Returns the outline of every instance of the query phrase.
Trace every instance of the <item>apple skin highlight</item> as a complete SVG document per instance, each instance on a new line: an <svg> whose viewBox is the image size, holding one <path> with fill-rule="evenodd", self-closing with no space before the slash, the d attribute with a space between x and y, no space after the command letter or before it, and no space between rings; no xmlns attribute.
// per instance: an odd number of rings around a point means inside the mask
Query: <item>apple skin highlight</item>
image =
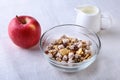
<svg viewBox="0 0 120 80"><path fill-rule="evenodd" d="M14 43L18 46L22 48L28 48L32 47L38 43L40 39L41 33L41 27L38 21L32 17L28 16L18 16L14 18L10 21L10 22L8 26L8 32L9 36L13 42Z"/></svg>

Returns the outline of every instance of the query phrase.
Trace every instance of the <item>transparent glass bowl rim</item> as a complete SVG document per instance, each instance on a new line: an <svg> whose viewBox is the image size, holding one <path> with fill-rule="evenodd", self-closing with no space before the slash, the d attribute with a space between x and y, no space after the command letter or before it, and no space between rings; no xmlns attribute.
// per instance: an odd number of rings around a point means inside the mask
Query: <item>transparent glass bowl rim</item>
<svg viewBox="0 0 120 80"><path fill-rule="evenodd" d="M89 60L99 54L101 47L101 42L99 36L94 32L90 30L89 30L85 27L79 25L73 24L60 24L62 25L58 25L51 28L45 31L42 35L40 39L40 49L43 51L41 52L45 54L43 55L49 59L47 60L51 60L49 61L56 64L64 64L62 65L67 64L74 64L72 65L77 64L77 65L82 64L88 62ZM45 34L50 31L54 29L55 28L62 27L66 27L67 26L74 26L82 28L95 35L98 40L98 44L100 45L97 45L97 43L95 43L98 49L98 50L95 54L97 55L93 55L91 58L78 63L64 63L53 60L48 57L45 53L42 46L42 40Z"/></svg>

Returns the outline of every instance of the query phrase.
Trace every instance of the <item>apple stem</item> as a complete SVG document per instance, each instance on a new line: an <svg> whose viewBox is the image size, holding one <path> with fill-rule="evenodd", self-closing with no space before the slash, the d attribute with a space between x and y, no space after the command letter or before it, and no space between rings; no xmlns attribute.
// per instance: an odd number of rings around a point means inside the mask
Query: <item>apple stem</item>
<svg viewBox="0 0 120 80"><path fill-rule="evenodd" d="M20 19L16 14L16 17L20 23L25 24L26 23L25 20Z"/></svg>

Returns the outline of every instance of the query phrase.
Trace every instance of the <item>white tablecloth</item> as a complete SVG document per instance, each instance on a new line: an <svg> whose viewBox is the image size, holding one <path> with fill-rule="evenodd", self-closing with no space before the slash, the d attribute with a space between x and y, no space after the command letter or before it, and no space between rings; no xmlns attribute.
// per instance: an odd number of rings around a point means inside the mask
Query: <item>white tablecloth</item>
<svg viewBox="0 0 120 80"><path fill-rule="evenodd" d="M0 3L0 80L120 80L120 21L120 1L118 0L1 0ZM28 49L24 49L20 48L13 44L8 35L8 25L11 19L17 15L29 15L34 17L40 22L42 29L42 33L49 28L59 24L71 23L75 23L76 11L75 13L74 8L78 5L82 5L85 4L90 4L98 6L101 9L103 13L106 12L112 15L112 18L113 22L112 26L109 30L103 31L99 34L102 44L102 48L100 53L96 61L90 66L86 69L76 73L64 73L56 70L50 65L47 62L44 58L39 48L39 44L34 47L35 48Z"/></svg>

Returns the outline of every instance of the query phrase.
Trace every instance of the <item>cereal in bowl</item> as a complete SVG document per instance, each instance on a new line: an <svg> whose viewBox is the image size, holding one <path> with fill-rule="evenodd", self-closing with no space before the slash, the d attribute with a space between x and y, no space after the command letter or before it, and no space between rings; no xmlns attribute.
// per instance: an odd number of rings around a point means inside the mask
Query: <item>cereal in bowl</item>
<svg viewBox="0 0 120 80"><path fill-rule="evenodd" d="M63 36L53 42L50 43L50 45L48 45L45 51L45 52L49 57L50 58L59 62L70 63L78 63L83 61L92 57L91 45L92 45L91 41L84 40L80 40L76 38L69 37L65 35L63 35Z"/></svg>

